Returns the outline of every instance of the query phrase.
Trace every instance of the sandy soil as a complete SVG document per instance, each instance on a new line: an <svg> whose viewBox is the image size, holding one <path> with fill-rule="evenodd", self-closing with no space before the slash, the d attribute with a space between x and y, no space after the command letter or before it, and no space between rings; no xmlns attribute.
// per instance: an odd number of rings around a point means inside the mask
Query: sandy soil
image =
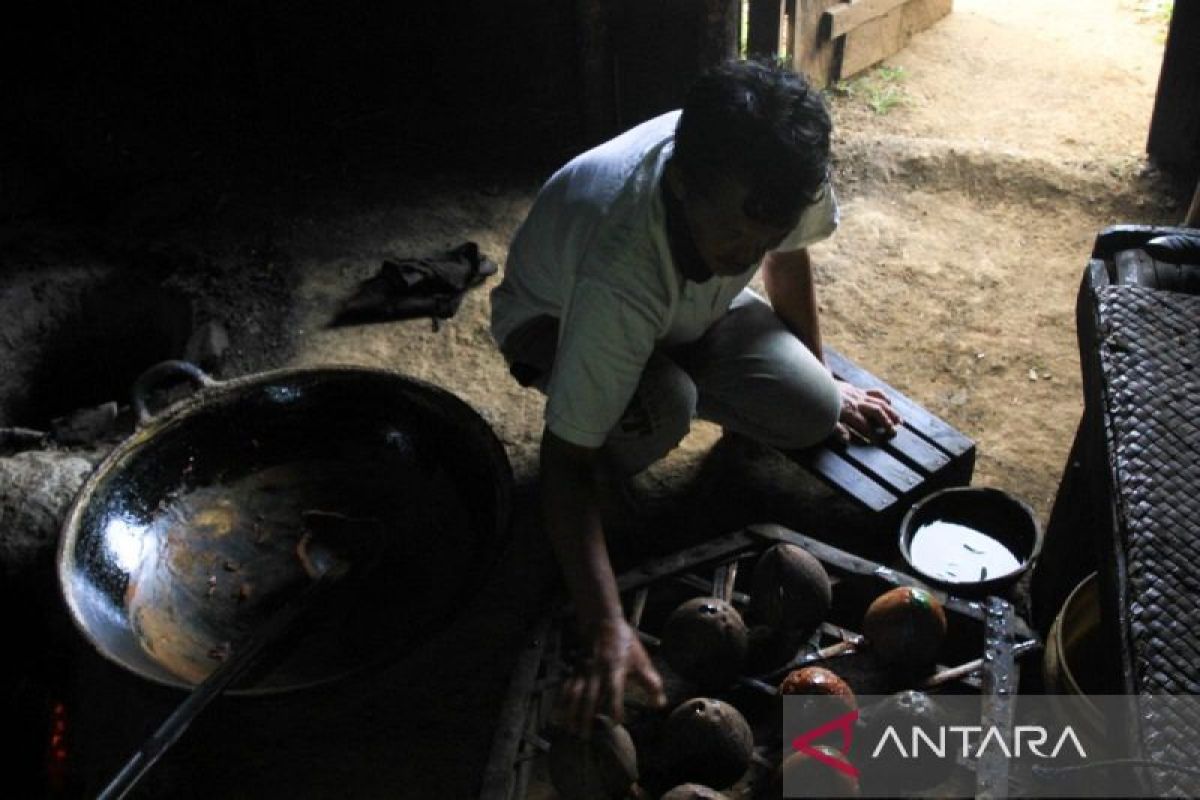
<svg viewBox="0 0 1200 800"><path fill-rule="evenodd" d="M842 227L831 240L815 247L826 340L979 441L976 483L1002 487L1029 500L1043 517L1048 512L1081 408L1073 314L1074 294L1096 231L1117 222L1173 222L1182 212L1142 170L1142 155L1162 47L1162 27L1136 8L1113 0L989 3L982 0L959 0L953 13L886 63L905 69L897 84L906 100L883 116L873 113L860 96L831 95L837 127L837 186L842 202ZM346 219L337 236L347 245L337 258L309 257L302 262L301 306L307 309L295 361L306 364L334 360L394 367L446 385L481 409L509 445L519 474L529 470L540 427L540 397L511 383L488 337L486 292L473 293L456 319L439 334L420 322L331 331L319 327L337 299L376 268L381 252L418 253L470 238L499 260L532 195L532 187L502 188L484 196L477 186L438 185L419 204ZM659 476L686 470L720 435L702 423Z"/></svg>
<svg viewBox="0 0 1200 800"><path fill-rule="evenodd" d="M1079 415L1081 400L1074 322L1074 295L1096 231L1118 222L1177 222L1181 214L1141 171L1162 48L1162 23L1147 14L1148 6L1112 0L989 3L984 0L956 0L954 12L884 64L905 70L899 84L907 100L884 115L874 115L858 97L838 97L835 103L845 222L835 238L815 249L821 272L827 337L980 442L975 483L998 486L1028 499L1041 514L1048 512Z"/></svg>
<svg viewBox="0 0 1200 800"><path fill-rule="evenodd" d="M976 483L999 486L1027 498L1043 516L1048 512L1081 405L1072 313L1075 289L1096 231L1117 222L1177 222L1183 211L1142 163L1165 25L1147 12L1153 0L957 1L954 12L885 63L901 77L861 76L829 95L836 122L836 185L842 204L842 227L832 239L815 247L825 338L831 343L980 442ZM369 179L319 192L319 202L272 217L249 196L220 194L200 233L185 230L200 200L156 186L122 202L110 215L108 230L127 233L139 260L178 264L182 287L201 297L199 317L218 317L229 326L233 343L230 373L294 363L349 362L398 369L444 385L478 407L508 444L519 477L533 470L542 400L511 382L487 332L487 291L472 292L456 318L438 334L419 321L327 331L324 326L337 304L387 256L425 255L470 239L501 263L509 240L537 189L538 179L476 174L395 184ZM56 314L63 293L78 293L79 277L130 259L120 246L89 265L84 258L27 245L16 255L38 266L6 294L0 351L15 378L30 374L41 317ZM677 485L720 434L700 423L678 453L651 473L651 481ZM886 82L902 101L883 115L869 109L871 83ZM45 293L41 308L26 284L31 273Z"/></svg>

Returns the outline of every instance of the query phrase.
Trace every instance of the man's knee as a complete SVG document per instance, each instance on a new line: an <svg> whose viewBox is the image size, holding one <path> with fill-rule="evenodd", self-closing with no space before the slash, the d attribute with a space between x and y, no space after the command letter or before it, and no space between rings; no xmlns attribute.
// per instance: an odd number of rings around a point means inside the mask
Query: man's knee
<svg viewBox="0 0 1200 800"><path fill-rule="evenodd" d="M606 449L620 470L630 475L641 471L670 452L688 433L696 412L698 396L695 384L682 370L672 364L655 366L651 364L646 371L634 397L606 443Z"/></svg>
<svg viewBox="0 0 1200 800"><path fill-rule="evenodd" d="M769 427L770 440L765 443L784 450L801 449L818 444L832 434L840 417L841 405L840 393L833 378L827 374L814 381L810 380L804 387L797 387L793 400L782 409Z"/></svg>

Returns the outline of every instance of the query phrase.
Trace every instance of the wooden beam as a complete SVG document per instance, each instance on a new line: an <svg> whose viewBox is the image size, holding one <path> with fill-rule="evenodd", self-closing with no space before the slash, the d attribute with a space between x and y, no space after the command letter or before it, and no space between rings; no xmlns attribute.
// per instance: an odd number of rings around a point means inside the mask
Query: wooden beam
<svg viewBox="0 0 1200 800"><path fill-rule="evenodd" d="M779 51L780 35L785 14L783 0L749 0L747 32L747 55L777 55Z"/></svg>
<svg viewBox="0 0 1200 800"><path fill-rule="evenodd" d="M1147 148L1149 155L1160 166L1185 178L1194 178L1200 171L1200 50L1196 47L1200 38L1200 2L1174 3L1150 126Z"/></svg>
<svg viewBox="0 0 1200 800"><path fill-rule="evenodd" d="M697 50L698 61L697 66L699 70L721 63L738 55L740 3L733 0L705 0L698 10L694 2L680 2L675 4L679 11L673 16L677 18L687 11L698 15Z"/></svg>
<svg viewBox="0 0 1200 800"><path fill-rule="evenodd" d="M836 51L839 47L820 34L822 14L830 8L838 4L838 0L797 0L793 22L794 30L794 48L793 65L796 70L808 76L816 88L827 87L837 79L836 67Z"/></svg>
<svg viewBox="0 0 1200 800"><path fill-rule="evenodd" d="M840 66L836 79L846 78L874 64L904 48L914 33L928 28L952 10L952 0L910 0L894 9L859 26L846 35Z"/></svg>
<svg viewBox="0 0 1200 800"><path fill-rule="evenodd" d="M588 144L598 143L612 134L616 124L617 111L612 32L612 13L611 4L602 0L576 0L575 9L580 31L579 48L579 67L582 89L584 132Z"/></svg>
<svg viewBox="0 0 1200 800"><path fill-rule="evenodd" d="M867 22L885 14L900 5L904 4L908 0L854 0L850 2L844 2L824 12L822 22L826 29L828 38L833 39L841 36Z"/></svg>
<svg viewBox="0 0 1200 800"><path fill-rule="evenodd" d="M1200 227L1200 180L1198 180L1196 186L1190 206L1183 223L1183 227Z"/></svg>
<svg viewBox="0 0 1200 800"><path fill-rule="evenodd" d="M822 448L812 450L800 451L790 451L787 455L810 470L819 477L839 489L870 510L877 512L885 511L894 506L899 498L869 475L831 450Z"/></svg>

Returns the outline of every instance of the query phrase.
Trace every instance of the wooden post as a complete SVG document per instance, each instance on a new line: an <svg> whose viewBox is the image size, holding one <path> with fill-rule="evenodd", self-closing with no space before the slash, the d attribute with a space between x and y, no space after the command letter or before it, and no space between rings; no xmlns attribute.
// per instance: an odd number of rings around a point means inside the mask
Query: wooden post
<svg viewBox="0 0 1200 800"><path fill-rule="evenodd" d="M615 127L620 130L682 105L687 89L699 73L708 67L723 62L737 53L738 0L656 0L609 0L617 10L611 21L615 95Z"/></svg>
<svg viewBox="0 0 1200 800"><path fill-rule="evenodd" d="M1183 223L1183 227L1200 228L1200 180L1198 180L1193 196L1190 207Z"/></svg>
<svg viewBox="0 0 1200 800"><path fill-rule="evenodd" d="M784 0L784 24L785 28L781 35L780 49L782 56L789 62L794 61L796 49L796 26L793 21L797 18L797 0Z"/></svg>
<svg viewBox="0 0 1200 800"><path fill-rule="evenodd" d="M749 0L747 35L747 56L765 55L772 56L779 54L781 34L785 14L783 0Z"/></svg>
<svg viewBox="0 0 1200 800"><path fill-rule="evenodd" d="M794 38L794 50L793 65L796 70L807 75L815 87L823 88L836 81L841 46L831 42L821 30L821 20L825 11L838 4L840 0L797 0L797 8L793 18Z"/></svg>
<svg viewBox="0 0 1200 800"><path fill-rule="evenodd" d="M614 67L612 33L612 6L610 0L576 0L584 128L586 140L590 144L602 141L612 133L616 117Z"/></svg>
<svg viewBox="0 0 1200 800"><path fill-rule="evenodd" d="M737 55L738 36L739 0L705 0L703 22L700 32L698 45L699 62L697 66L699 70L721 63Z"/></svg>
<svg viewBox="0 0 1200 800"><path fill-rule="evenodd" d="M1196 46L1200 38L1200 2L1175 2L1164 53L1147 146L1148 154L1162 167L1179 172L1186 177L1193 177L1200 172L1200 49Z"/></svg>

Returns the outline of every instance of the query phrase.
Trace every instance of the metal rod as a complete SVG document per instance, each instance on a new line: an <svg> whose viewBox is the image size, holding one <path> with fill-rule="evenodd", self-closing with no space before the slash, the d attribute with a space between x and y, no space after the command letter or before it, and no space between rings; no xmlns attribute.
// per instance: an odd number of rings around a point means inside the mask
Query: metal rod
<svg viewBox="0 0 1200 800"><path fill-rule="evenodd" d="M1006 745L1011 745L1016 689L1016 672L1013 629L1014 611L1012 605L999 597L989 596L986 601L982 707L982 726L997 729ZM976 772L976 798L1006 798L1009 794L1009 761L996 747L981 753Z"/></svg>
<svg viewBox="0 0 1200 800"><path fill-rule="evenodd" d="M642 630L638 630L637 633L640 641L645 644L649 645L653 648L657 648L661 646L661 640L657 637Z"/></svg>
<svg viewBox="0 0 1200 800"><path fill-rule="evenodd" d="M773 670L769 673L762 677L769 681L779 681L793 670L815 662L833 659L856 652L863 641L863 637L841 628L823 622L822 629L829 627L840 633L842 640L815 650L807 650L800 653L791 659L784 665Z"/></svg>
<svg viewBox="0 0 1200 800"><path fill-rule="evenodd" d="M729 569L729 565L722 564L715 568L707 590L710 596L724 600L728 600L723 593L727 582L726 577Z"/></svg>
<svg viewBox="0 0 1200 800"><path fill-rule="evenodd" d="M921 688L935 688L946 683L968 676L981 670L985 663L984 658L978 658L953 667L949 667L941 670L928 678L921 684ZM1034 640L1027 640L1013 645L1013 657L1019 657L1038 647L1039 643Z"/></svg>
<svg viewBox="0 0 1200 800"><path fill-rule="evenodd" d="M671 577L679 582L703 592L710 591L712 584L697 575L691 574L682 574ZM728 599L735 605L745 606L749 604L750 600L749 595L741 592L733 591Z"/></svg>
<svg viewBox="0 0 1200 800"><path fill-rule="evenodd" d="M726 566L723 573L723 582L720 588L720 592L719 597L727 602L731 602L733 597L734 587L737 575L739 562L736 559Z"/></svg>
<svg viewBox="0 0 1200 800"><path fill-rule="evenodd" d="M629 615L629 625L635 629L639 629L649 593L649 588L643 586L636 591Z"/></svg>
<svg viewBox="0 0 1200 800"><path fill-rule="evenodd" d="M126 796L167 751L178 741L198 715L230 685L254 666L267 648L284 638L326 589L340 578L345 571L327 568L306 585L297 595L272 614L265 624L251 635L178 706L129 760L98 796L98 800L118 800Z"/></svg>
<svg viewBox="0 0 1200 800"><path fill-rule="evenodd" d="M484 773L480 795L481 800L509 800L513 795L514 784L519 781L520 768L516 764L526 724L526 718L531 712L529 700L529 687L534 684L543 664L556 665L557 634L552 624L552 614L545 614L531 631L525 647L519 655L513 671L510 687L501 707L497 729Z"/></svg>

